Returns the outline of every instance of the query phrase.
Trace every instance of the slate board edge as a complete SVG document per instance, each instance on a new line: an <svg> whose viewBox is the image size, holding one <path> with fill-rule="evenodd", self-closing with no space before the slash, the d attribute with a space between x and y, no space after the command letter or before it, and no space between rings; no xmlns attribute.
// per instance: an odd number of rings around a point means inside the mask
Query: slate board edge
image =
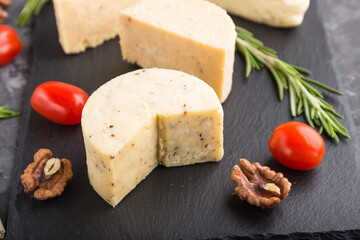
<svg viewBox="0 0 360 240"><path fill-rule="evenodd" d="M318 232L310 233L300 232L296 232L285 235L271 234L256 234L249 236L225 236L217 238L209 238L206 240L222 240L227 239L225 240L247 239L255 240L260 239L268 239L272 240L283 239L292 239L296 240L313 239L359 239L360 237L360 230L346 230L344 231L340 231Z"/></svg>
<svg viewBox="0 0 360 240"><path fill-rule="evenodd" d="M329 53L331 58L329 62L334 73L336 80L339 84L338 90L343 93L347 92L346 91L345 86L344 79L341 77L339 72L335 66L336 62L332 60L336 57L334 57L334 53L331 49L330 39L328 37L326 40L326 45L328 49L330 49ZM358 142L359 147L360 145L360 132L356 131L357 129L354 118L352 114L350 114L349 119L351 119L348 124L351 126L344 126L349 129L353 129L355 130L354 132L350 132L350 134L352 141ZM316 6L316 10L317 14L322 17L320 17L320 21L322 24L323 31L327 34L330 34L324 26L324 21L326 21L325 17L321 16L322 15L320 12L319 8L320 4L316 2L311 2L311 4L315 4ZM349 99L348 98L346 94L342 95L344 96L340 96L345 99L344 100L345 102L344 107L346 110L345 112L351 113L352 111L350 107ZM345 139L342 136L341 139Z"/></svg>
<svg viewBox="0 0 360 240"><path fill-rule="evenodd" d="M29 57L28 56L29 62L29 72L28 77L27 88L23 94L23 98L21 106L22 106L22 110L20 116L19 126L22 127L18 131L18 138L16 144L16 148L17 150L14 159L15 163L18 159L21 159L24 149L22 147L25 141L27 133L29 121L30 114L32 109L31 109L29 100L32 94L31 86L32 86L34 71L33 73L34 68L33 64L35 63L36 57L34 51L33 46L31 46ZM9 209L14 205L14 201L12 201L15 197L15 191L12 190L17 184L20 178L17 173L22 172L22 170L18 164L14 164L12 172L12 178L9 190L9 198L7 212L8 212L7 217L3 223L6 231L5 234L5 239L7 239L7 235L8 231L7 227L12 219L12 217L9 213ZM39 20L37 20L36 23L31 24L31 35L34 35L35 30L38 25Z"/></svg>

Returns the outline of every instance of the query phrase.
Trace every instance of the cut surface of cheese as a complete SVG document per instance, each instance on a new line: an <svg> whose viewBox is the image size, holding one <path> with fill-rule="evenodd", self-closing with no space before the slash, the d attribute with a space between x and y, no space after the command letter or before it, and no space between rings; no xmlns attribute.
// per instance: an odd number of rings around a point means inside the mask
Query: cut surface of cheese
<svg viewBox="0 0 360 240"><path fill-rule="evenodd" d="M231 13L248 19L259 23L263 23L271 26L280 27L293 27L301 25L303 21L304 15L308 8L311 0L208 0L220 6Z"/></svg>
<svg viewBox="0 0 360 240"><path fill-rule="evenodd" d="M135 3L140 0L108 0L104 1L98 0L53 0L60 43L65 53L69 54L82 52L89 47L95 47L107 40L113 38L118 34L119 20L119 11L122 9L127 7L131 4Z"/></svg>
<svg viewBox="0 0 360 240"><path fill-rule="evenodd" d="M82 127L86 151L86 159L90 183L99 195L114 207L141 181L159 164L169 167L221 160L223 153L223 112L221 104L215 92L206 83L195 77L179 71L160 69L142 69L122 75L106 83L93 93L88 100L83 110Z"/></svg>
<svg viewBox="0 0 360 240"><path fill-rule="evenodd" d="M120 29L119 34L122 53L123 58L132 63L136 63L144 68L157 67L178 70L188 73L197 77L209 84L215 91L223 103L231 91L236 35L235 26L232 20L223 9L213 4L203 0L144 0L125 9L120 11Z"/></svg>

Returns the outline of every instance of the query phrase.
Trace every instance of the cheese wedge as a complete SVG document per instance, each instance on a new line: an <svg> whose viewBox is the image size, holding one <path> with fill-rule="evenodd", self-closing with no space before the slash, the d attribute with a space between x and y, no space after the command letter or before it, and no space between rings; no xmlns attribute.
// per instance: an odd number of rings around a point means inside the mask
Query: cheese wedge
<svg viewBox="0 0 360 240"><path fill-rule="evenodd" d="M169 167L221 160L223 153L223 112L221 104L213 90L206 83L195 77L179 71L160 69L144 69L122 75L106 83L93 93L88 100L83 110L82 123L83 134L86 150L86 158L90 183L98 194L112 206L116 205L141 181L159 164Z"/></svg>
<svg viewBox="0 0 360 240"><path fill-rule="evenodd" d="M89 47L95 47L107 40L114 38L118 34L119 20L119 11L128 6L139 1L140 0L108 0L104 1L98 0L53 0L60 43L65 53L69 54L82 52Z"/></svg>
<svg viewBox="0 0 360 240"><path fill-rule="evenodd" d="M120 42L123 58L132 63L136 63L144 68L157 67L178 70L191 74L203 80L213 88L223 103L231 91L236 35L235 26L232 20L223 9L213 4L203 0L144 0L121 11L120 18Z"/></svg>
<svg viewBox="0 0 360 240"><path fill-rule="evenodd" d="M280 27L293 27L301 25L303 21L304 15L307 10L309 6L310 0L208 0L220 6L231 13L259 23L263 23L271 26Z"/></svg>

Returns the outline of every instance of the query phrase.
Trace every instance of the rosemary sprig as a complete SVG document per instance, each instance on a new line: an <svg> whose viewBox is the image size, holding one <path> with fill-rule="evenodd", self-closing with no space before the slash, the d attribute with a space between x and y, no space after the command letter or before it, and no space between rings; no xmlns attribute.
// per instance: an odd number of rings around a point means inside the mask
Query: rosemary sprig
<svg viewBox="0 0 360 240"><path fill-rule="evenodd" d="M316 88L311 85L313 85L336 94L342 95L344 94L324 84L310 78L303 76L311 74L309 70L286 63L279 59L276 52L272 49L267 47L260 41L253 37L252 33L240 27L236 27L237 34L236 49L244 56L246 63L246 76L248 78L253 68L259 70L265 67L269 70L275 80L280 101L283 101L284 89L289 90L290 110L292 117L304 114L309 125L314 128L318 125L320 134L324 131L337 142L339 142L338 134L342 135L345 137L350 138L348 131L336 118L344 118L335 111L333 107L323 100L322 92Z"/></svg>
<svg viewBox="0 0 360 240"><path fill-rule="evenodd" d="M13 110L10 110L8 106L2 106L4 107L0 107L0 119L6 118L10 118L13 117L18 116L20 113L12 111Z"/></svg>
<svg viewBox="0 0 360 240"><path fill-rule="evenodd" d="M19 27L23 27L27 25L31 22L33 16L37 16L40 12L42 8L49 0L27 0L24 6L24 7L20 13L17 20L15 24L15 26Z"/></svg>

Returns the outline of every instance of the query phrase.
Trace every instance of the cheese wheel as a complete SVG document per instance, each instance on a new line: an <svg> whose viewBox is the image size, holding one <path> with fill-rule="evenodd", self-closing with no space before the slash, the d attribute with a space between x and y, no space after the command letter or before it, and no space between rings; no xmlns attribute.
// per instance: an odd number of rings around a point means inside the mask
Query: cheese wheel
<svg viewBox="0 0 360 240"><path fill-rule="evenodd" d="M220 6L231 13L259 23L263 23L271 26L280 27L293 27L301 25L303 21L304 15L307 10L309 6L310 0L208 0Z"/></svg>
<svg viewBox="0 0 360 240"><path fill-rule="evenodd" d="M92 94L85 105L81 122L86 150L86 159L90 183L98 194L112 206L116 205L142 180L159 164L169 167L221 160L223 153L223 112L221 104L213 90L206 83L195 77L179 71L160 69L142 69L122 75L106 83Z"/></svg>
<svg viewBox="0 0 360 240"><path fill-rule="evenodd" d="M123 58L132 63L136 63L144 68L156 67L179 70L190 74L196 76L211 86L215 91L222 102L224 102L231 91L236 35L235 26L232 20L223 9L213 4L203 0L144 0L121 11L120 18L120 42Z"/></svg>
<svg viewBox="0 0 360 240"><path fill-rule="evenodd" d="M69 54L82 52L89 47L95 47L107 40L114 38L118 34L119 20L119 11L124 8L140 0L108 0L104 1L94 0L53 0L60 43L65 53Z"/></svg>

